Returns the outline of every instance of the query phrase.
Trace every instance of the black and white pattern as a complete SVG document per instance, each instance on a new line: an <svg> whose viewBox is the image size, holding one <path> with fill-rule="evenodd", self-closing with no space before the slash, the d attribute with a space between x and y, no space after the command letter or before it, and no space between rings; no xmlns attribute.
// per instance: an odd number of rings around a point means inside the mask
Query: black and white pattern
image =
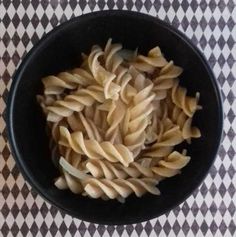
<svg viewBox="0 0 236 237"><path fill-rule="evenodd" d="M236 4L235 0L131 0L50 0L38 1L0 0L0 236L8 237L13 236L21 236L25 237L34 236L128 236L236 236L236 117ZM34 193L19 173L11 154L7 142L4 117L7 95L10 87L12 75L24 54L37 42L40 37L57 25L75 16L90 12L106 9L125 9L147 13L169 22L183 32L197 45L207 58L214 72L222 91L225 116L224 127L224 137L215 163L201 187L179 207L157 219L135 225L121 226L106 226L87 223L63 214L47 203L40 197Z"/></svg>

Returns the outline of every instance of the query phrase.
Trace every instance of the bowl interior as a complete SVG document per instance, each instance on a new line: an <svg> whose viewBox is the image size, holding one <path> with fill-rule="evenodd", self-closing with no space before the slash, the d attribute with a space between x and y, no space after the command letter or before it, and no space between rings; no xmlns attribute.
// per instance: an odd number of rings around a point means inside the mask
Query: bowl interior
<svg viewBox="0 0 236 237"><path fill-rule="evenodd" d="M125 224L138 222L153 218L169 210L184 200L200 183L207 173L215 157L219 143L222 129L222 109L218 90L212 74L199 52L181 35L164 23L151 17L136 13L114 11L91 14L77 18L64 24L42 39L24 60L15 75L14 81L9 99L8 128L11 143L14 156L23 174L30 184L45 198L50 202L71 215L87 221L106 224ZM181 84L187 87L189 95L194 95L197 90L201 93L200 103L203 107L202 111L197 112L193 122L201 129L202 135L200 139L193 140L191 145L184 145L192 159L188 166L182 170L182 174L161 182L160 189L162 194L158 196L146 195L141 198L131 197L123 204L113 201L94 200L75 195L68 191L60 191L53 186L53 179L59 174L51 162L48 139L45 130L46 121L36 100L36 95L42 92L41 78L49 74L54 74L80 65L81 57L81 52L88 53L93 44L104 45L109 37L112 37L113 41L122 43L125 48L132 49L138 48L140 52L145 53L154 46L158 45L168 60L172 60L178 65L184 68L184 72L181 77Z"/></svg>

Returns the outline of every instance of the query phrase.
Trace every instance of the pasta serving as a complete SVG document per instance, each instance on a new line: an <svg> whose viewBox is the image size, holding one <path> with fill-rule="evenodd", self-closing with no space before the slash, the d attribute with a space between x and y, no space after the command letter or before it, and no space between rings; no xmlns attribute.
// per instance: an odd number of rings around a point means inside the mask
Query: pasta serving
<svg viewBox="0 0 236 237"><path fill-rule="evenodd" d="M159 195L158 183L164 179L179 174L182 168L186 166L190 160L186 150L177 151L175 146L186 140L190 144L192 139L201 137L200 129L191 125L194 113L202 107L198 104L200 95L198 91L194 97L187 95L187 89L181 86L181 81L179 77L183 71L181 67L176 66L173 61L167 61L158 47L153 48L145 55L138 54L138 50L134 51L123 49L121 44L113 44L110 38L104 48L94 45L88 55L82 54L83 61L79 67L54 75L50 75L42 79L45 94L37 96L38 101L47 118L48 126L51 133L51 140L50 144L53 160L59 169L60 175L53 184L60 190L69 189L74 193L83 195L91 198L116 199L122 202L132 193L139 197L146 193L150 193L154 195Z"/></svg>

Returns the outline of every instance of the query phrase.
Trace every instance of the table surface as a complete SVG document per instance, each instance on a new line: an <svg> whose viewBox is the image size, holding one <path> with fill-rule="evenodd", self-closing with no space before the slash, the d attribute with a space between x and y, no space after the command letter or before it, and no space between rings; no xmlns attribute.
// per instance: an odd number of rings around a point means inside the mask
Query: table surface
<svg viewBox="0 0 236 237"><path fill-rule="evenodd" d="M163 236L236 236L236 159L235 155L236 145L236 102L235 98L236 94L236 5L235 0L194 0L190 1L186 0L131 0L127 1L119 0L92 0L68 1L64 0L38 1L0 0L0 157L0 236L95 236L154 236L158 235ZM224 132L221 146L215 162L204 182L183 204L168 213L150 221L134 225L122 226L103 226L80 221L62 213L39 197L24 180L13 160L7 141L4 117L7 96L11 83L11 77L22 57L43 35L59 24L75 16L102 9L126 9L146 13L167 21L186 34L199 48L205 56L214 72L222 92L225 117L224 124Z"/></svg>

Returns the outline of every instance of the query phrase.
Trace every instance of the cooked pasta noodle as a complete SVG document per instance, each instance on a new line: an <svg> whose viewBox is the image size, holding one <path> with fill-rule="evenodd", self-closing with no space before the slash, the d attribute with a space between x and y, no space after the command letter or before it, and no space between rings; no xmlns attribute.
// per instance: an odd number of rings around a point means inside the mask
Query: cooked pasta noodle
<svg viewBox="0 0 236 237"><path fill-rule="evenodd" d="M185 149L181 154L176 146L184 141L190 143L192 139L201 137L201 132L196 126L192 126L194 115L201 107L198 103L201 94L197 92L193 98L187 93L187 89L182 87L181 80L182 68L178 66L172 61L167 61L158 46L148 51L147 55L139 54L137 50L133 51L122 48L122 44L114 44L110 38L103 48L97 45L93 46L88 54L81 53L82 62L79 67L53 75L46 76L42 80L44 87L43 95L37 95L37 100L47 118L48 125L51 135L49 146L52 152L52 163L59 169L60 174L54 181L54 185L61 190L67 189L74 193L92 198L100 198L104 200L115 199L122 202L132 194L140 197L146 193L150 193L154 195L159 195L158 183L166 178L179 174L184 167L191 161Z"/></svg>

